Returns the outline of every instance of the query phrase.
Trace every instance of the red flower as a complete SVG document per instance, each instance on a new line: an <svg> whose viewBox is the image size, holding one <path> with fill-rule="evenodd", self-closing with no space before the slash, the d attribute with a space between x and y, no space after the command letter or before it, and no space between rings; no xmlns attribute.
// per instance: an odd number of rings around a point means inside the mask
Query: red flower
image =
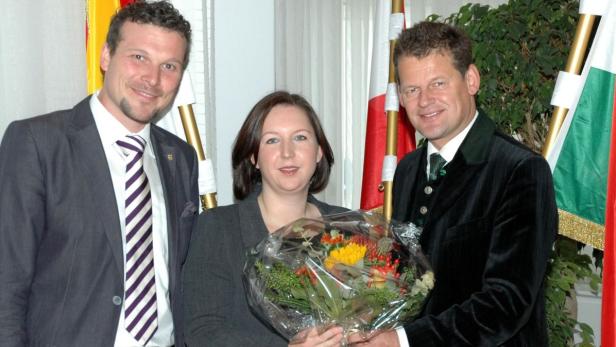
<svg viewBox="0 0 616 347"><path fill-rule="evenodd" d="M302 285L306 285L309 284L305 282L307 278L313 286L314 285L315 285L317 281L316 275L306 266L302 266L295 271L295 274L299 277L301 282L304 284Z"/></svg>

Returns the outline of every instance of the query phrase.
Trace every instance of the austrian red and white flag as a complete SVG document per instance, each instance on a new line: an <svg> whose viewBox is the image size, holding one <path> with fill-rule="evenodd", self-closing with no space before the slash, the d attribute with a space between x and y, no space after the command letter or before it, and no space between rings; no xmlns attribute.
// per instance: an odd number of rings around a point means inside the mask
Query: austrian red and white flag
<svg viewBox="0 0 616 347"><path fill-rule="evenodd" d="M362 187L360 207L367 210L382 206L384 193L378 189L382 181L393 181L393 172L398 161L407 153L415 149L415 131L408 120L403 108L399 107L397 95L397 88L395 84L388 84L390 51L390 41L397 38L405 23L403 13L391 14L391 0L379 0L376 13L374 35L367 122ZM387 110L399 111L397 158L386 158Z"/></svg>

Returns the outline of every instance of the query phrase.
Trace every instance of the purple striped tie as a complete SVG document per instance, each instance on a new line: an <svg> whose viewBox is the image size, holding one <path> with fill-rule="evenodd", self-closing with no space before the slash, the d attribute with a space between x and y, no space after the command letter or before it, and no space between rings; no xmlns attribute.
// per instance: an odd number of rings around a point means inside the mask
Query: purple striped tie
<svg viewBox="0 0 616 347"><path fill-rule="evenodd" d="M138 341L145 346L157 329L157 316L152 229L152 207L150 189L147 177L143 168L143 155L146 141L138 135L129 135L123 140L116 141L126 156L125 213L125 233L126 251L124 312L126 330Z"/></svg>

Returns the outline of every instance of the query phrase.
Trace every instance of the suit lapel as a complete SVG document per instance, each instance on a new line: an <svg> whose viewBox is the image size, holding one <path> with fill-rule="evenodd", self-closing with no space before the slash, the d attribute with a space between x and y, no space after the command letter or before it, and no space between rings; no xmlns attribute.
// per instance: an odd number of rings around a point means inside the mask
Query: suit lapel
<svg viewBox="0 0 616 347"><path fill-rule="evenodd" d="M416 155L407 167L405 172L400 177L405 179L400 179L395 181L395 184L401 184L401 187L395 187L396 197L396 201L394 201L393 205L395 209L393 212L393 218L400 221L405 221L409 219L409 215L413 201L414 188L417 183L418 171L420 169L424 170L425 166L421 165L422 159L426 156L427 146L423 146L416 151L419 153L413 153L410 155Z"/></svg>
<svg viewBox="0 0 616 347"><path fill-rule="evenodd" d="M469 184L472 179L480 168L480 164L470 165L466 164L463 158L456 155L456 158L448 165L447 174L443 179L442 186L437 191L437 193L434 198L436 200L432 210L428 216L426 223L426 228L429 228L431 221L438 220L461 195L468 190L473 188Z"/></svg>
<svg viewBox="0 0 616 347"><path fill-rule="evenodd" d="M84 199L91 200L109 242L114 259L119 271L123 273L123 262L122 237L117 204L109 168L102 144L89 104L89 96L75 107L72 125L68 132L68 136L79 165L84 174L87 190L84 194Z"/></svg>
<svg viewBox="0 0 616 347"><path fill-rule="evenodd" d="M169 249L169 269L175 269L177 265L179 249L178 248L180 244L179 240L180 234L176 231L179 230L177 214L176 173L176 163L178 156L176 148L166 142L164 137L153 124L151 130L150 138L161 180L165 201L167 217L167 234ZM173 291L178 280L176 271L169 271L170 281L170 291Z"/></svg>
<svg viewBox="0 0 616 347"><path fill-rule="evenodd" d="M258 205L257 198L260 193L260 187L256 187L245 199L238 202L238 210L240 231L244 249L248 249L253 247L268 235L267 227L266 227Z"/></svg>
<svg viewBox="0 0 616 347"><path fill-rule="evenodd" d="M494 123L480 110L479 115L460 147L451 163L446 166L447 173L443 179L442 185L437 191L437 195L434 197L436 202L426 221L426 228L429 228L431 222L439 219L460 197L464 193L473 189L472 184L473 178L477 177L479 171L486 163L495 129Z"/></svg>

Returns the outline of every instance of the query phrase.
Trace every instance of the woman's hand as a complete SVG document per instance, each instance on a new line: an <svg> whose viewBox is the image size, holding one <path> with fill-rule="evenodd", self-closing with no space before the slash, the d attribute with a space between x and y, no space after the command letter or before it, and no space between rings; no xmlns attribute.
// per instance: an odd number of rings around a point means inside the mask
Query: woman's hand
<svg viewBox="0 0 616 347"><path fill-rule="evenodd" d="M340 346L341 342L343 338L343 328L336 326L334 326L319 334L317 328L310 328L306 334L306 331L302 331L297 335L307 334L300 344L300 342L289 343L289 347L314 347L318 346L323 347Z"/></svg>

